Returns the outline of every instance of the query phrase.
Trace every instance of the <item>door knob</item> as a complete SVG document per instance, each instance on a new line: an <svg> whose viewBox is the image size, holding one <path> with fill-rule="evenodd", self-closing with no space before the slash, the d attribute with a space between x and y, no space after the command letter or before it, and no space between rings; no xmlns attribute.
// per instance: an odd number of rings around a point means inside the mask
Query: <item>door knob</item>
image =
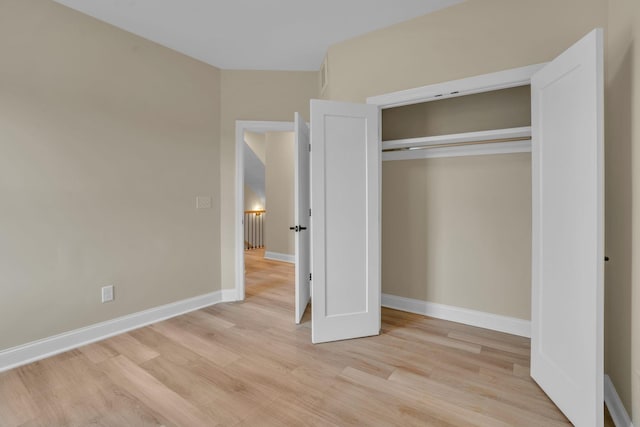
<svg viewBox="0 0 640 427"><path fill-rule="evenodd" d="M307 228L308 227L299 226L299 231L306 230Z"/></svg>

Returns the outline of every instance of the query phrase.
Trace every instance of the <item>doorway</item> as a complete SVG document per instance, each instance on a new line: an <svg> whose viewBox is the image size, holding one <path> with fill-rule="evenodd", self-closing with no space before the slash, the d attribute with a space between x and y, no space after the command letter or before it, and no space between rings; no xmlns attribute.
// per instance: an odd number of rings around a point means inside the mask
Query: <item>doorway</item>
<svg viewBox="0 0 640 427"><path fill-rule="evenodd" d="M259 285L260 279L274 269L283 271L293 268L295 261L289 240L293 240L288 229L290 219L288 212L294 208L286 202L293 190L287 191L287 177L293 173L293 157L288 155L287 138L293 139L294 122L246 121L236 121L236 194L235 251L236 263L235 267L237 300L244 300L246 296L246 288L248 284ZM267 136L272 139L273 150L267 148ZM276 187L279 191L268 191L270 180L272 187ZM270 155L272 159L272 168L268 167ZM291 174L285 173L291 168Z"/></svg>

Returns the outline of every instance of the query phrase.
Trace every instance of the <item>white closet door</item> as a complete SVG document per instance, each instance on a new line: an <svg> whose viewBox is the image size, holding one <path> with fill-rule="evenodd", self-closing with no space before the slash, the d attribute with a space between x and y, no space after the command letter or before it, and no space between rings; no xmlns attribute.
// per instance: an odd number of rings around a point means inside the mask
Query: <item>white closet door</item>
<svg viewBox="0 0 640 427"><path fill-rule="evenodd" d="M594 30L532 77L532 175L533 181L532 314L531 375L575 426L603 426L603 154L603 43L602 30Z"/></svg>
<svg viewBox="0 0 640 427"><path fill-rule="evenodd" d="M380 185L381 151L378 132L379 113L377 106L313 100L311 104L311 178L312 230L312 342L317 343L379 334L381 313L380 256Z"/></svg>
<svg viewBox="0 0 640 427"><path fill-rule="evenodd" d="M295 203L294 214L295 224L294 228L296 233L295 238L295 320L299 325L310 299L310 223L309 219L310 199L310 170L309 145L310 141L309 128L299 113L295 113L294 121L295 125L295 164L294 185Z"/></svg>

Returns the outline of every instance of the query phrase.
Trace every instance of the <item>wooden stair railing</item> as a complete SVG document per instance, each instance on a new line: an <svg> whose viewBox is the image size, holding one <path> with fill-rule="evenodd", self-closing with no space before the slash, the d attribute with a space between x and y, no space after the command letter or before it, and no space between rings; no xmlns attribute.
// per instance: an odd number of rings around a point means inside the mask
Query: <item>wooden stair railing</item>
<svg viewBox="0 0 640 427"><path fill-rule="evenodd" d="M248 210L244 212L244 234L245 250L250 250L264 247L264 221L266 210Z"/></svg>

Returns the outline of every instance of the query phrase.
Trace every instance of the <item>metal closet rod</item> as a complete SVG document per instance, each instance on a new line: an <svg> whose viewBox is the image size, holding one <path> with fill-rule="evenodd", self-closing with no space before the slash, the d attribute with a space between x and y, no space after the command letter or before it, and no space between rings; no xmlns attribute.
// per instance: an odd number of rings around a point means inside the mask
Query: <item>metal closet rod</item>
<svg viewBox="0 0 640 427"><path fill-rule="evenodd" d="M524 141L531 140L531 137L527 136L521 137L503 138L474 141L451 143L434 144L430 145L385 149L381 150L384 152L410 151L417 150L422 150L436 148L455 147L487 144L494 143L514 142L519 141Z"/></svg>

